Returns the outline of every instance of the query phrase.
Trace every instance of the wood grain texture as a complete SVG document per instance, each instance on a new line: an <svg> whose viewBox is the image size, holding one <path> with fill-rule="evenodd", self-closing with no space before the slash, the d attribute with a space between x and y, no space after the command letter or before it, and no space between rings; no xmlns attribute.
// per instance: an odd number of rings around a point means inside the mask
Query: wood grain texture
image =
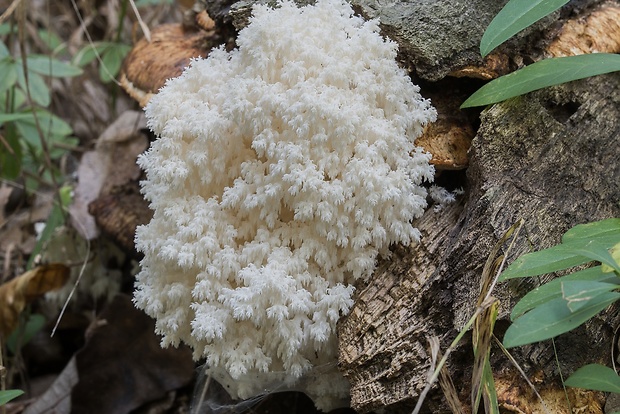
<svg viewBox="0 0 620 414"><path fill-rule="evenodd" d="M620 74L612 74L549 89L494 106L483 112L481 125L472 146L465 205L455 205L438 213L430 210L416 224L423 233L423 241L418 247L398 247L390 262L381 266L368 286L360 286L355 307L340 325L340 365L352 384L352 406L361 413L387 406L391 412L407 412L425 383L429 359L426 353L427 336L437 335L445 348L473 312L478 296L480 272L490 250L508 228L520 218L525 218L525 228L511 256L548 247L559 242L561 234L576 224L620 215L620 165L617 161L617 146L620 135ZM618 320L617 312L611 311L577 330L557 339L556 346L565 375L588 362L608 362L613 330ZM556 381L557 373L552 344L548 342L515 349L514 354L529 374L540 370L544 383ZM507 314L519 297L535 285L528 279L522 281L500 284L494 294L501 300L500 318L495 333L500 337L508 325ZM466 396L472 359L466 343L451 361L451 368L457 384ZM510 370L510 364L498 353L492 356L494 373ZM441 396L429 400L428 409L433 412L442 409ZM587 348L588 352L574 351Z"/></svg>

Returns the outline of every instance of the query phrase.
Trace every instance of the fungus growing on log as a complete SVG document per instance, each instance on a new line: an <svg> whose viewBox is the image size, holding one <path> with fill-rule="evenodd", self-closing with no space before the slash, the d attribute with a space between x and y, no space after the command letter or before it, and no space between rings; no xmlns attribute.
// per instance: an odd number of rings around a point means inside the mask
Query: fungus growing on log
<svg viewBox="0 0 620 414"><path fill-rule="evenodd" d="M316 4L299 8L287 0L274 9L256 5L250 24L238 34L237 48L228 53L222 48L212 50L207 58L194 60L181 76L170 80L146 107L147 122L158 138L138 162L147 174L141 188L154 213L152 220L136 231L136 246L144 255L136 283L135 304L156 319L156 330L165 346L185 343L193 347L195 359L205 358L208 372L226 385L233 398L247 398L265 391L275 381L291 386L304 377L303 388L321 409L330 409L348 397L348 383L336 369L336 322L352 305L353 281L371 276L378 255L388 255L390 243L416 243L420 234L410 223L424 212L427 193L421 182L434 179L429 155L413 144L427 123L432 122L437 114L396 61L396 44L381 37L377 21L363 21L343 0L318 0Z"/></svg>

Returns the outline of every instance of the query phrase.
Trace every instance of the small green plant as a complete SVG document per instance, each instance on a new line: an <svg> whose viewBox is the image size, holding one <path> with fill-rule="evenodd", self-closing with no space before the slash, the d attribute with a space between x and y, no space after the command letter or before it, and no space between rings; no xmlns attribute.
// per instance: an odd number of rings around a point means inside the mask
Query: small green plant
<svg viewBox="0 0 620 414"><path fill-rule="evenodd" d="M32 190L37 188L39 177L44 181L53 182L51 175L56 173L50 162L58 159L77 143L77 139L72 136L72 128L65 122L47 109L51 103L51 93L45 78L62 78L78 76L83 72L80 68L51 56L31 54L26 57L26 63L12 55L4 42L0 41L0 118L0 126L3 138L0 142L0 178L12 180L24 172L28 176L26 187ZM43 172L41 166L46 166Z"/></svg>
<svg viewBox="0 0 620 414"><path fill-rule="evenodd" d="M461 108L480 106L496 103L540 89L584 78L620 70L620 55L614 54L597 53L591 54L546 59L532 64L515 72L496 79L483 86L471 96L462 104ZM522 30L568 3L568 0L537 0L533 1L511 0L505 6L490 23L481 39L480 48L481 55L484 57L498 46Z"/></svg>
<svg viewBox="0 0 620 414"><path fill-rule="evenodd" d="M513 308L511 316L513 323L506 332L503 343L506 348L529 344L551 338L567 332L581 325L620 299L620 217L576 226L564 234L560 244L550 248L521 256L502 273L499 280L503 281L516 278L536 276L565 270L594 263L599 264L584 269L576 270L564 276L555 279L529 292ZM614 392L620 392L620 377L610 368L596 364L590 364L576 371L565 383L569 386Z"/></svg>
<svg viewBox="0 0 620 414"><path fill-rule="evenodd" d="M131 49L131 46L120 42L99 41L85 46L77 53L73 60L75 65L82 67L94 61L99 56L101 60L99 67L99 76L101 81L105 83L111 82L119 72L123 61L125 57Z"/></svg>

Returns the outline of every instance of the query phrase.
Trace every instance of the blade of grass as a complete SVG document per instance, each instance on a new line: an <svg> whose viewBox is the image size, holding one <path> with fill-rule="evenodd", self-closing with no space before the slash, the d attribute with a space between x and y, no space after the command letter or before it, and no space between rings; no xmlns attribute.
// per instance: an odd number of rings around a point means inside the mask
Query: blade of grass
<svg viewBox="0 0 620 414"><path fill-rule="evenodd" d="M566 4L570 0L510 0L504 7L495 17L488 26L480 42L480 52L483 57L495 48L517 33Z"/></svg>
<svg viewBox="0 0 620 414"><path fill-rule="evenodd" d="M494 80L485 85L468 98L460 107L464 108L487 105L499 102L540 89L576 80L620 70L620 55L615 54L598 53L582 55L547 59L537 62L517 71Z"/></svg>

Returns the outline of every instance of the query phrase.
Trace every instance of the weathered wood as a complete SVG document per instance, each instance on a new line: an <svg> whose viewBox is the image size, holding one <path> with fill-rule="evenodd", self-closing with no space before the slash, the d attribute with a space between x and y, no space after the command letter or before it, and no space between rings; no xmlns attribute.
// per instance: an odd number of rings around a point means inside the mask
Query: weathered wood
<svg viewBox="0 0 620 414"><path fill-rule="evenodd" d="M467 189L464 206L456 205L437 213L430 211L417 223L424 237L420 247L399 248L390 262L377 271L371 283L359 291L355 307L340 325L340 365L352 384L352 406L361 412L387 406L393 413L415 401L425 382L429 359L426 352L428 336L438 335L446 346L473 312L477 300L481 269L492 247L508 228L520 218L525 218L525 228L511 256L557 244L562 233L575 224L620 215L620 165L618 161L618 142L620 135L620 73L581 81L536 93L491 107L481 115L482 123L472 146ZM595 361L609 361L613 329L618 321L618 315L609 313L578 330L557 339L556 348L564 376L583 364ZM553 382L558 375L552 345L547 342L514 350L514 354L530 375L540 370L546 382ZM532 282L499 284L495 293L502 303L496 335L500 337L507 326L507 313L520 295L533 286ZM462 352L459 359L452 359L451 367L463 392L468 393L467 375L473 360L467 352ZM498 356L493 358L493 372L500 373L510 366L506 360ZM433 412L442 406L432 399L428 405Z"/></svg>

